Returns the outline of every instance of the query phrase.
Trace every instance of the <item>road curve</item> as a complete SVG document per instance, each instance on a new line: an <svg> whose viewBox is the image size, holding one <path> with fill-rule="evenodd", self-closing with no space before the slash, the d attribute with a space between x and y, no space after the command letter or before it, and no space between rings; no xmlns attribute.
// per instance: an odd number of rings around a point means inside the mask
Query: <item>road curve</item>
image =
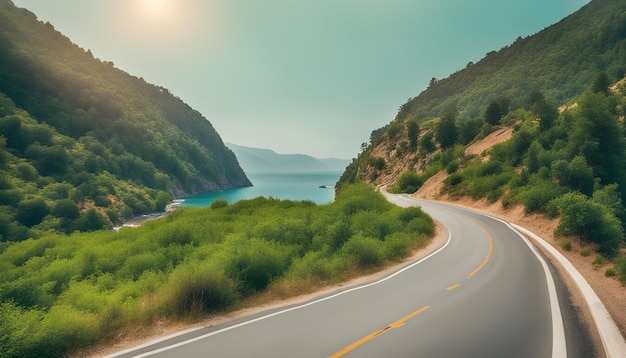
<svg viewBox="0 0 626 358"><path fill-rule="evenodd" d="M528 243L506 223L494 218L446 204L427 201L416 201L405 196L390 196L389 200L401 206L418 205L449 229L449 240L441 249L420 261L413 263L378 281L332 293L300 304L272 310L219 325L189 331L173 337L115 354L110 357L376 357L566 357L566 350L560 311L555 299L549 272Z"/></svg>

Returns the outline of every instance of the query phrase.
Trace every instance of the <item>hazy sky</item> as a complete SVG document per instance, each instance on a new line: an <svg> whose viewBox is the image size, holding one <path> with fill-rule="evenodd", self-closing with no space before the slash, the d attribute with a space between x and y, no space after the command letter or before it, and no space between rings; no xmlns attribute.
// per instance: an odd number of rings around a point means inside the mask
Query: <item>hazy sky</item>
<svg viewBox="0 0 626 358"><path fill-rule="evenodd" d="M369 140L370 132L392 121L401 105L424 90L432 77L443 78L473 62L480 60L486 53L510 44L519 36L531 35L560 20L586 4L587 0L137 0L12 0L16 5L31 10L43 21L47 21L81 47L91 50L95 57L112 62L119 68L151 83L165 87L208 118L225 141L247 146L272 149L280 153L301 153L321 157L353 158L360 152L360 144Z"/></svg>

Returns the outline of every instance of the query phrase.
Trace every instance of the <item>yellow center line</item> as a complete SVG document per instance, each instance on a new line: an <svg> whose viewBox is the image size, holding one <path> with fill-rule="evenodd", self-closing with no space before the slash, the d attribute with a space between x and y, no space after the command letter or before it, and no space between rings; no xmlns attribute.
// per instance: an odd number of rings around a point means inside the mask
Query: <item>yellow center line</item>
<svg viewBox="0 0 626 358"><path fill-rule="evenodd" d="M385 333L394 328L398 328L404 325L405 322L417 315L429 309L431 306L425 306L399 320L387 326L386 328L376 331L357 341L337 352L329 356L329 358L339 358L360 346L361 345Z"/></svg>
<svg viewBox="0 0 626 358"><path fill-rule="evenodd" d="M487 235L489 239L490 244L488 253L484 260L483 261L473 272L469 274L468 278L471 278L479 272L487 263L489 261L493 251L493 239L492 237L485 227L481 224L477 222L476 222L485 232Z"/></svg>
<svg viewBox="0 0 626 358"><path fill-rule="evenodd" d="M462 284L454 284L456 285L452 285L446 288L447 291L450 291L460 286Z"/></svg>

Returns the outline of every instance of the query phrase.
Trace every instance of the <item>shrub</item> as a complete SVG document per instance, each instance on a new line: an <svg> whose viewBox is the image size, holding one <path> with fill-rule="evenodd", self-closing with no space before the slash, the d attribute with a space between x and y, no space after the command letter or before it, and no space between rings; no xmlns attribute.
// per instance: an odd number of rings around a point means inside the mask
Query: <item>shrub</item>
<svg viewBox="0 0 626 358"><path fill-rule="evenodd" d="M365 237L359 233L354 236L342 247L341 252L348 260L353 265L358 268L365 268L378 265L382 262L384 256L382 243L378 240L370 237Z"/></svg>
<svg viewBox="0 0 626 358"><path fill-rule="evenodd" d="M617 273L615 269L616 268L610 267L605 270L605 276L608 277L614 277L618 274Z"/></svg>
<svg viewBox="0 0 626 358"><path fill-rule="evenodd" d="M395 192L404 193L413 193L419 190L422 185L423 185L424 181L416 172L412 171L407 171L400 176L394 190Z"/></svg>
<svg viewBox="0 0 626 358"><path fill-rule="evenodd" d="M332 256L323 251L311 251L301 258L294 260L289 273L290 277L293 277L303 279L315 279L323 281L332 280L337 280L341 274L345 272L346 267L345 260L341 260L338 256Z"/></svg>
<svg viewBox="0 0 626 358"><path fill-rule="evenodd" d="M394 260L403 257L408 254L412 246L416 241L416 235L409 233L403 233L397 232L392 234L385 240L384 257L388 260ZM418 239L416 244L420 244Z"/></svg>
<svg viewBox="0 0 626 358"><path fill-rule="evenodd" d="M588 242L593 242L599 245L600 252L608 256L614 256L619 246L623 242L624 236L620 221L604 206L588 199L584 194L578 193L569 193L563 195L554 201L553 205L557 208L561 218L555 233L557 236L564 235L575 235Z"/></svg>
<svg viewBox="0 0 626 358"><path fill-rule="evenodd" d="M451 174L456 173L460 165L460 160L458 159L454 159L446 165L446 170L448 174Z"/></svg>
<svg viewBox="0 0 626 358"><path fill-rule="evenodd" d="M617 274L618 279L623 283L626 284L626 257L621 257L621 258L614 260L614 264L615 270Z"/></svg>
<svg viewBox="0 0 626 358"><path fill-rule="evenodd" d="M398 218L400 221L406 224L416 218L424 218L428 216L422 211L423 210L419 207L415 206L416 207L411 207L403 209L404 210L399 211Z"/></svg>
<svg viewBox="0 0 626 358"><path fill-rule="evenodd" d="M502 163L498 161L494 160L491 160L483 164L478 167L477 175L482 177L494 175L502 173L504 171Z"/></svg>
<svg viewBox="0 0 626 358"><path fill-rule="evenodd" d="M555 212L550 213L549 203L563 193L564 189L558 186L552 182L547 180L539 180L531 183L531 187L526 187L518 195L519 199L525 207L525 212L528 213L539 211L546 211L554 216Z"/></svg>
<svg viewBox="0 0 626 358"><path fill-rule="evenodd" d="M356 233L359 232L368 237L376 238L382 240L389 234L397 230L393 226L391 218L373 212L363 211L354 215L352 219L352 227L351 231Z"/></svg>
<svg viewBox="0 0 626 358"><path fill-rule="evenodd" d="M170 277L166 290L170 290L165 302L166 311L178 316L198 315L209 312L213 312L226 309L232 307L237 301L236 285L232 280L226 277L223 273L204 267L193 267L189 265L177 268Z"/></svg>
<svg viewBox="0 0 626 358"><path fill-rule="evenodd" d="M464 181L462 180L464 179L462 175L458 174L453 174L449 176L444 180L444 184L454 186L459 184Z"/></svg>
<svg viewBox="0 0 626 358"><path fill-rule="evenodd" d="M386 164L385 159L380 157L371 157L369 161L369 165L373 167L374 169L378 170L382 170L385 168Z"/></svg>
<svg viewBox="0 0 626 358"><path fill-rule="evenodd" d="M227 259L225 265L226 274L233 279L234 279L238 286L238 291L244 296L246 296L266 289L272 280L280 276L288 267L291 250L286 246L258 239L249 239L244 242L234 239Z"/></svg>
<svg viewBox="0 0 626 358"><path fill-rule="evenodd" d="M568 241L560 244L561 248L565 251L571 251L572 247L572 246L571 242Z"/></svg>
<svg viewBox="0 0 626 358"><path fill-rule="evenodd" d="M606 264L606 259L601 255L596 255L593 262L592 261L592 265L594 268L598 268Z"/></svg>
<svg viewBox="0 0 626 358"><path fill-rule="evenodd" d="M213 201L210 206L211 209L216 209L223 208L228 206L228 201L224 199L217 199Z"/></svg>

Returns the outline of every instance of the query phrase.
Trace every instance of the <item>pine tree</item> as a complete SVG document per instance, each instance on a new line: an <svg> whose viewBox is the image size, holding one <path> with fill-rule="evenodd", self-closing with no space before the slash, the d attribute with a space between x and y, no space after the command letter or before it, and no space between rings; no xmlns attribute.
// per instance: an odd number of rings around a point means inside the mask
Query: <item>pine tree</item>
<svg viewBox="0 0 626 358"><path fill-rule="evenodd" d="M437 142L439 142L441 149L444 150L453 146L456 144L457 136L457 128L455 122L456 113L453 111L447 111L443 116L438 124L436 128L436 133L435 133Z"/></svg>

